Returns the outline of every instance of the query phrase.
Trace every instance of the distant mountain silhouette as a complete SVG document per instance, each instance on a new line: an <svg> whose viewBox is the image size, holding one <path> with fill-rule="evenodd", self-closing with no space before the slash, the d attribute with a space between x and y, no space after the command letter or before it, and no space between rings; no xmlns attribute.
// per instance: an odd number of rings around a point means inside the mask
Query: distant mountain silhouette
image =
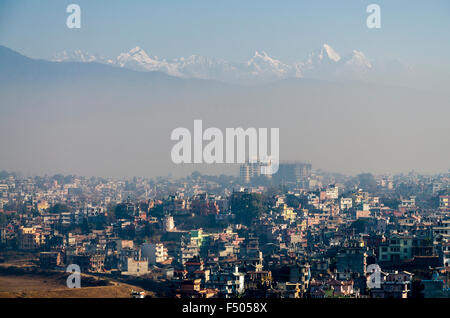
<svg viewBox="0 0 450 318"><path fill-rule="evenodd" d="M194 119L202 119L205 127L217 127L223 130L230 127L280 128L280 160L310 160L314 166L331 171L357 174L366 171L400 171L431 167L435 171L448 169L449 153L442 153L442 145L446 144L450 132L447 122L449 112L447 95L385 85L370 84L363 81L326 81L318 79L290 78L257 85L239 85L210 80L174 77L157 71L143 72L92 62L52 62L28 58L5 47L0 47L0 154L0 169L38 173L56 173L109 176L165 175L169 172L178 175L212 167L172 164L170 157L171 149L175 142L170 139L171 133L177 126L192 129ZM237 173L237 165L215 165L212 173Z"/></svg>

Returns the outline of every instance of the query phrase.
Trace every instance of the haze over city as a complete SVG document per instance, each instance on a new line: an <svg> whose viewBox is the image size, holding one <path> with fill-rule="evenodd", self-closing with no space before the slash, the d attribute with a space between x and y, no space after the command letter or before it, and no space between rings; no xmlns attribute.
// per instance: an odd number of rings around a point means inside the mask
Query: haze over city
<svg viewBox="0 0 450 318"><path fill-rule="evenodd" d="M133 0L1 0L0 5L0 301L3 312L10 304L15 315L30 317L39 312L60 317L68 310L79 316L114 317L120 309L135 315L140 308L145 316L159 308L164 315L250 313L273 314L313 312L318 316L363 315L375 307L379 313L394 313L385 306L393 302L400 316L409 316L420 307L448 309L450 294L450 116L450 2L446 0L425 1L241 0ZM63 310L56 310L57 298L84 299L62 301ZM106 301L85 302L85 298L111 298ZM414 300L396 305L396 298Z"/></svg>
<svg viewBox="0 0 450 318"><path fill-rule="evenodd" d="M382 25L380 29L367 29L365 4L325 1L320 3L288 1L282 6L262 1L245 3L228 1L226 5L197 1L190 4L153 2L129 5L122 2L80 1L83 22L81 29L67 29L65 4L52 1L3 1L0 9L1 81L2 102L0 124L1 167L7 170L34 174L57 173L104 176L132 176L185 175L195 170L206 172L236 174L238 165L174 165L169 158L174 143L169 136L177 126L192 129L195 118L203 120L205 127L234 128L280 128L280 160L301 160L312 162L315 168L349 174L364 172L393 173L416 171L427 173L446 172L450 161L447 88L449 83L449 3L437 0L431 4L381 1Z"/></svg>

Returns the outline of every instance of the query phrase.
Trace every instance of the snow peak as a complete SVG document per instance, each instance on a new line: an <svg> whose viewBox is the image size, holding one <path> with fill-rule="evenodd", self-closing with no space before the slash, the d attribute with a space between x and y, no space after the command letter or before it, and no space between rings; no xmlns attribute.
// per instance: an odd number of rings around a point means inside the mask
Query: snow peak
<svg viewBox="0 0 450 318"><path fill-rule="evenodd" d="M213 316L217 305L202 305L192 304L190 301L189 304L183 305L182 312L185 313L209 313L209 315Z"/></svg>

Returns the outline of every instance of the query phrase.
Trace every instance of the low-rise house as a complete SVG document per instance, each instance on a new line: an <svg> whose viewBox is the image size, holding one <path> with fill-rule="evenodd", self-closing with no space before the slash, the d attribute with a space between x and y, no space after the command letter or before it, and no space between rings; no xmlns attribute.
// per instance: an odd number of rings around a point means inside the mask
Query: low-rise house
<svg viewBox="0 0 450 318"><path fill-rule="evenodd" d="M378 282L379 286L375 286L371 288L369 293L372 298L407 298L410 296L413 274L406 271L397 271L390 273L380 273L379 279L380 281Z"/></svg>
<svg viewBox="0 0 450 318"><path fill-rule="evenodd" d="M124 263L123 261L121 268L122 270L121 275L140 276L145 275L149 273L148 262L147 260L137 260L133 258L129 257L129 259L128 257Z"/></svg>

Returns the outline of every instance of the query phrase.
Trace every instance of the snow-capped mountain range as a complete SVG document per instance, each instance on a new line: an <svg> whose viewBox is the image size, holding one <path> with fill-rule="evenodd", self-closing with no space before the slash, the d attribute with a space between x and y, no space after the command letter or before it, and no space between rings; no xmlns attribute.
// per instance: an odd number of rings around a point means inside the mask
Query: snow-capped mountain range
<svg viewBox="0 0 450 318"><path fill-rule="evenodd" d="M63 51L55 56L51 61L58 62L96 62L139 71L158 71L173 76L185 78L211 79L229 82L265 82L281 79L292 78L339 79L365 79L377 73L374 63L365 56L363 52L355 50L342 58L329 44L323 44L322 48L312 51L302 62L287 64L270 56L265 52L256 52L247 62L239 63L233 63L223 60L195 55L169 60L155 56L150 56L141 47L135 47L126 53L122 53L116 58L107 58L78 50L70 52Z"/></svg>

